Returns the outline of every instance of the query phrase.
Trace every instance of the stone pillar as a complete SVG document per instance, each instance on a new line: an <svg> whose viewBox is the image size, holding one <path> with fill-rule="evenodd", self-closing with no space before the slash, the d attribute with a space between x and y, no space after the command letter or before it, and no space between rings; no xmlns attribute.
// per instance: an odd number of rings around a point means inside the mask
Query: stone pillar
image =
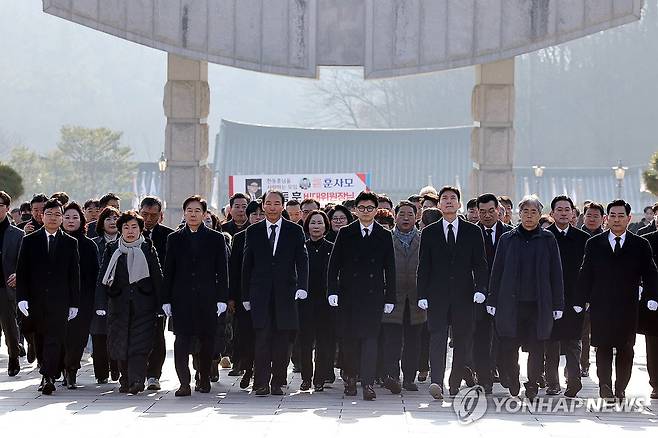
<svg viewBox="0 0 658 438"><path fill-rule="evenodd" d="M197 194L207 198L209 192L211 171L207 164L209 142L207 118L209 113L209 100L208 67L207 62L195 61L168 53L167 66L167 80L164 90L163 108L167 121L165 137L165 154L168 162L165 174L165 200L166 204L165 223L175 227L180 221L182 213L182 203L187 196Z"/></svg>
<svg viewBox="0 0 658 438"><path fill-rule="evenodd" d="M472 134L471 145L471 155L474 165L471 177L472 196L487 192L491 192L497 195L507 195L513 198L514 204L519 201L514 199L515 191L513 169L514 147L514 110L515 106L514 79L514 58L475 66L475 84L472 95L472 113L475 124Z"/></svg>

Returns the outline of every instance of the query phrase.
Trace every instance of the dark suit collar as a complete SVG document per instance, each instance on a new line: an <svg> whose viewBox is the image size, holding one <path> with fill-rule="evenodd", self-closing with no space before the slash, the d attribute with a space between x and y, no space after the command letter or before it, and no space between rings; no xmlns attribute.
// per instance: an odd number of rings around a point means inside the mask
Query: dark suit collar
<svg viewBox="0 0 658 438"><path fill-rule="evenodd" d="M204 223L202 222L198 229L196 233L200 233L202 234L207 232L208 230ZM183 233L188 235L192 235L193 233L187 224L186 224L183 229Z"/></svg>

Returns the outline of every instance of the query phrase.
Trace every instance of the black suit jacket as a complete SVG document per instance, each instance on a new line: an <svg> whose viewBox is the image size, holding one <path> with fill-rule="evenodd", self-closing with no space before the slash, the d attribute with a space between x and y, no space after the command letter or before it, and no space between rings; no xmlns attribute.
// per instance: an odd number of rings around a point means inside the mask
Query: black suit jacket
<svg viewBox="0 0 658 438"><path fill-rule="evenodd" d="M167 240L169 235L175 231L168 227L161 224L157 224L151 231L149 238L152 242L157 252L158 259L161 265L164 265L166 257Z"/></svg>
<svg viewBox="0 0 658 438"><path fill-rule="evenodd" d="M27 301L29 305L28 325L40 333L47 333L63 339L65 335L68 316L68 311L70 307L80 308L80 276L78 243L76 239L58 230L56 235L54 260L50 260L48 253L46 230L43 228L24 237L22 243L17 266L17 301Z"/></svg>
<svg viewBox="0 0 658 438"><path fill-rule="evenodd" d="M477 224L481 229L484 241L485 249L485 254L487 261L488 272L490 277L497 246L503 234L514 229L512 226L505 224L501 221L497 221L495 227L495 232L494 237L495 241L491 250L488 249L487 236L484 225L480 223ZM477 321L482 319L480 318L486 318L493 319L486 311L486 302L481 304L475 304Z"/></svg>
<svg viewBox="0 0 658 438"><path fill-rule="evenodd" d="M643 292L639 307L638 333L639 333L651 336L658 336L658 311L650 311L647 307L647 301L653 298L647 298L650 296ZM643 235L642 237L649 241L652 251L654 263L658 265L658 231L657 231Z"/></svg>
<svg viewBox="0 0 658 438"><path fill-rule="evenodd" d="M254 329L266 328L274 319L276 328L280 330L298 330L298 313L297 304L294 298L297 290L308 291L308 256L305 245L304 232L300 226L283 218L281 225L275 254L273 255L269 243L265 220L246 228L242 270L242 301L249 301L251 306L251 314Z"/></svg>
<svg viewBox="0 0 658 438"><path fill-rule="evenodd" d="M625 242L618 254L614 254L608 238L610 230L589 239L586 244L584 257L578 280L578 293L583 294L582 302L590 302L591 340L592 346L622 346L634 342L638 325L639 287L643 283L643 300L658 300L657 292L658 272L652 257L651 246L647 240L627 231Z"/></svg>
<svg viewBox="0 0 658 438"><path fill-rule="evenodd" d="M328 273L328 295L338 295L337 329L344 336L360 338L377 337L383 314L384 304L396 304L396 279L395 252L391 233L374 221L371 235L367 238L363 237L359 220L339 230L330 258Z"/></svg>
<svg viewBox="0 0 658 438"><path fill-rule="evenodd" d="M486 297L489 275L482 232L478 226L459 218L454 254L449 251L443 227L444 219L425 227L421 234L420 252L417 279L418 298L428 300L428 330L433 331L442 330L451 322L454 330L463 330L470 333L473 329L475 307L473 300L474 292L482 292ZM448 319L450 309L452 321Z"/></svg>

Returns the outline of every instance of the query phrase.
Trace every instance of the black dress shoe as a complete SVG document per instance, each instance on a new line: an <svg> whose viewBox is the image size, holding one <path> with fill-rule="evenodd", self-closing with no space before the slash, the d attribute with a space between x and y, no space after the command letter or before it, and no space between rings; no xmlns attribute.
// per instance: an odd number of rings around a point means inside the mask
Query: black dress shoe
<svg viewBox="0 0 658 438"><path fill-rule="evenodd" d="M399 380L395 379L391 377L386 377L384 380L384 387L389 390L392 394L400 394L402 389Z"/></svg>
<svg viewBox="0 0 658 438"><path fill-rule="evenodd" d="M420 382L425 382L427 379L428 375L428 371L423 371L419 372L417 379Z"/></svg>
<svg viewBox="0 0 658 438"><path fill-rule="evenodd" d="M277 396L282 396L284 393L281 386L273 385L271 387L271 394Z"/></svg>
<svg viewBox="0 0 658 438"><path fill-rule="evenodd" d="M606 399L610 399L614 398L614 395L612 390L610 386L606 384L601 384L599 388L599 392L600 398Z"/></svg>
<svg viewBox="0 0 658 438"><path fill-rule="evenodd" d="M42 394L45 395L51 395L55 390L56 392L55 382L53 378L45 378L45 383L42 390Z"/></svg>
<svg viewBox="0 0 658 438"><path fill-rule="evenodd" d="M532 401L537 397L538 391L538 384L529 382L528 382L524 384L525 388L525 396L531 401Z"/></svg>
<svg viewBox="0 0 658 438"><path fill-rule="evenodd" d="M542 373L540 377L538 382L539 388L544 388L548 385L547 384L545 377L545 374Z"/></svg>
<svg viewBox="0 0 658 438"><path fill-rule="evenodd" d="M367 401L371 401L376 399L376 394L372 385L367 385L363 386L363 400Z"/></svg>
<svg viewBox="0 0 658 438"><path fill-rule="evenodd" d="M619 401L621 401L625 399L625 391L619 390L615 390L615 398Z"/></svg>
<svg viewBox="0 0 658 438"><path fill-rule="evenodd" d="M457 395L459 392L459 387L450 387L449 390L449 395L453 397Z"/></svg>
<svg viewBox="0 0 658 438"><path fill-rule="evenodd" d="M561 389L559 385L553 386L554 385L549 385L546 390L546 395L552 396L557 395L558 395L561 393Z"/></svg>
<svg viewBox="0 0 658 438"><path fill-rule="evenodd" d="M245 389L249 387L252 375L252 371L246 371L243 376L240 382L240 387L241 389Z"/></svg>
<svg viewBox="0 0 658 438"><path fill-rule="evenodd" d="M68 389L73 390L77 389L77 370L70 370L66 372L67 381L67 385L66 385Z"/></svg>
<svg viewBox="0 0 658 438"><path fill-rule="evenodd" d="M303 380L300 386L300 391L309 391L311 387L311 381L309 380Z"/></svg>
<svg viewBox="0 0 658 438"><path fill-rule="evenodd" d="M582 389L582 384L580 380L573 379L568 382L567 387L564 393L565 397L572 398L576 397L578 392Z"/></svg>
<svg viewBox="0 0 658 438"><path fill-rule="evenodd" d="M347 396L357 396L356 379L352 378L348 378L345 382L344 394Z"/></svg>
<svg viewBox="0 0 658 438"><path fill-rule="evenodd" d="M142 383L135 383L131 384L128 390L129 393L133 395L137 395L139 393L144 391L144 384Z"/></svg>
<svg viewBox="0 0 658 438"><path fill-rule="evenodd" d="M270 394L270 390L268 386L264 386L262 387L256 388L254 392L256 396L266 396Z"/></svg>
<svg viewBox="0 0 658 438"><path fill-rule="evenodd" d="M402 387L404 389L407 391L417 391L419 390L417 385L413 382L403 382Z"/></svg>
<svg viewBox="0 0 658 438"><path fill-rule="evenodd" d="M38 387L37 389L40 393L42 391L45 385L46 381L45 377L42 377L42 378Z"/></svg>
<svg viewBox="0 0 658 438"><path fill-rule="evenodd" d="M209 393L211 390L211 384L210 379L206 377L201 379L197 381L195 387L195 391L202 393Z"/></svg>
<svg viewBox="0 0 658 438"><path fill-rule="evenodd" d="M243 375L243 371L236 368L232 368L228 373L228 376L235 377Z"/></svg>
<svg viewBox="0 0 658 438"><path fill-rule="evenodd" d="M18 357L14 358L9 358L8 366L8 370L7 372L9 377L13 377L17 375L20 371L20 365Z"/></svg>
<svg viewBox="0 0 658 438"><path fill-rule="evenodd" d="M315 384L314 387L314 391L317 392L323 392L324 388L324 384Z"/></svg>
<svg viewBox="0 0 658 438"><path fill-rule="evenodd" d="M219 380L219 361L217 361L213 360L211 365L210 374L210 382L218 382Z"/></svg>
<svg viewBox="0 0 658 438"><path fill-rule="evenodd" d="M177 391L176 390L175 395L176 397L180 397L191 396L191 389L190 385L181 385Z"/></svg>

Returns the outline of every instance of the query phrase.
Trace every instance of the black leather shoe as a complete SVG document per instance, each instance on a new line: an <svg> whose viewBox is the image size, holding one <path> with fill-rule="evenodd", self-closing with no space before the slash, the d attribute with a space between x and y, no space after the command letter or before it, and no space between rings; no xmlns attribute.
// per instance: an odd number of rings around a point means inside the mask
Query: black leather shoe
<svg viewBox="0 0 658 438"><path fill-rule="evenodd" d="M544 388L548 385L547 384L544 373L540 377L538 382L539 388Z"/></svg>
<svg viewBox="0 0 658 438"><path fill-rule="evenodd" d="M267 396L270 394L270 390L268 386L262 386L264 387L256 388L254 392L256 396Z"/></svg>
<svg viewBox="0 0 658 438"><path fill-rule="evenodd" d="M384 380L384 387L389 390L392 394L400 394L402 389L399 380L395 379L391 377L386 377Z"/></svg>
<svg viewBox="0 0 658 438"><path fill-rule="evenodd" d="M582 384L580 380L573 379L568 382L567 387L564 393L565 397L572 398L576 397L578 392L582 389Z"/></svg>
<svg viewBox="0 0 658 438"><path fill-rule="evenodd" d="M344 394L347 396L357 396L356 379L352 378L348 378L346 382L345 383Z"/></svg>
<svg viewBox="0 0 658 438"><path fill-rule="evenodd" d="M210 374L210 382L218 382L219 380L219 361L213 360L211 365Z"/></svg>
<svg viewBox="0 0 658 438"><path fill-rule="evenodd" d="M73 390L77 389L77 370L70 370L66 372L67 381L67 385L66 385L69 390Z"/></svg>
<svg viewBox="0 0 658 438"><path fill-rule="evenodd" d="M309 380L303 380L300 386L300 391L309 391L311 387L311 381Z"/></svg>
<svg viewBox="0 0 658 438"><path fill-rule="evenodd" d="M403 382L402 387L404 390L409 391L414 391L414 392L419 390L417 385L413 382Z"/></svg>
<svg viewBox="0 0 658 438"><path fill-rule="evenodd" d="M131 384L128 390L129 393L133 395L137 395L139 393L144 391L144 384L142 383L135 383Z"/></svg>
<svg viewBox="0 0 658 438"><path fill-rule="evenodd" d="M211 390L211 383L209 378L204 378L206 379L201 379L196 383L195 387L195 391L202 393L209 393Z"/></svg>
<svg viewBox="0 0 658 438"><path fill-rule="evenodd" d="M252 375L252 371L245 371L243 376L240 382L240 387L241 389L245 389L249 387Z"/></svg>
<svg viewBox="0 0 658 438"><path fill-rule="evenodd" d="M315 384L314 387L314 392L323 392L324 388L324 384Z"/></svg>
<svg viewBox="0 0 658 438"><path fill-rule="evenodd" d="M45 383L42 390L42 394L45 395L51 395L56 389L54 381L54 379L50 378L45 378Z"/></svg>
<svg viewBox="0 0 658 438"><path fill-rule="evenodd" d="M518 377L515 378L507 380L507 387L509 391L511 396L518 396L518 395L520 391L520 384L518 380Z"/></svg>
<svg viewBox="0 0 658 438"><path fill-rule="evenodd" d="M427 380L428 376L428 371L423 371L419 372L417 379L420 382L424 382Z"/></svg>
<svg viewBox="0 0 658 438"><path fill-rule="evenodd" d="M619 390L615 390L615 398L619 401L621 401L625 399L625 391Z"/></svg>
<svg viewBox="0 0 658 438"><path fill-rule="evenodd" d="M276 396L280 396L284 395L284 393L281 386L273 385L272 384L270 392L271 394Z"/></svg>
<svg viewBox="0 0 658 438"><path fill-rule="evenodd" d="M546 395L551 396L558 395L561 393L561 389L559 385L553 386L554 385L549 385L546 390Z"/></svg>
<svg viewBox="0 0 658 438"><path fill-rule="evenodd" d="M449 395L453 397L457 395L459 392L459 387L450 387L449 390Z"/></svg>
<svg viewBox="0 0 658 438"><path fill-rule="evenodd" d="M363 391L363 400L367 401L371 401L376 399L376 394L372 385L366 385L362 387Z"/></svg>
<svg viewBox="0 0 658 438"><path fill-rule="evenodd" d="M432 397L436 400L443 400L443 387L437 383L431 383L429 387L429 392Z"/></svg>
<svg viewBox="0 0 658 438"><path fill-rule="evenodd" d="M9 358L8 366L8 370L7 372L9 377L13 377L17 375L20 371L20 367L19 358L17 357L15 358Z"/></svg>
<svg viewBox="0 0 658 438"><path fill-rule="evenodd" d="M538 391L538 384L529 382L528 382L524 384L525 388L525 396L531 401L532 401L537 397Z"/></svg>
<svg viewBox="0 0 658 438"><path fill-rule="evenodd" d="M606 399L610 399L614 398L614 395L612 390L610 386L606 384L602 384L599 388L599 392L600 398Z"/></svg>
<svg viewBox="0 0 658 438"><path fill-rule="evenodd" d="M40 393L42 391L45 385L46 381L45 377L42 377L42 378L38 387L37 389Z"/></svg>
<svg viewBox="0 0 658 438"><path fill-rule="evenodd" d="M191 396L191 389L190 385L181 385L177 391L175 392L175 396L178 397L182 397Z"/></svg>

